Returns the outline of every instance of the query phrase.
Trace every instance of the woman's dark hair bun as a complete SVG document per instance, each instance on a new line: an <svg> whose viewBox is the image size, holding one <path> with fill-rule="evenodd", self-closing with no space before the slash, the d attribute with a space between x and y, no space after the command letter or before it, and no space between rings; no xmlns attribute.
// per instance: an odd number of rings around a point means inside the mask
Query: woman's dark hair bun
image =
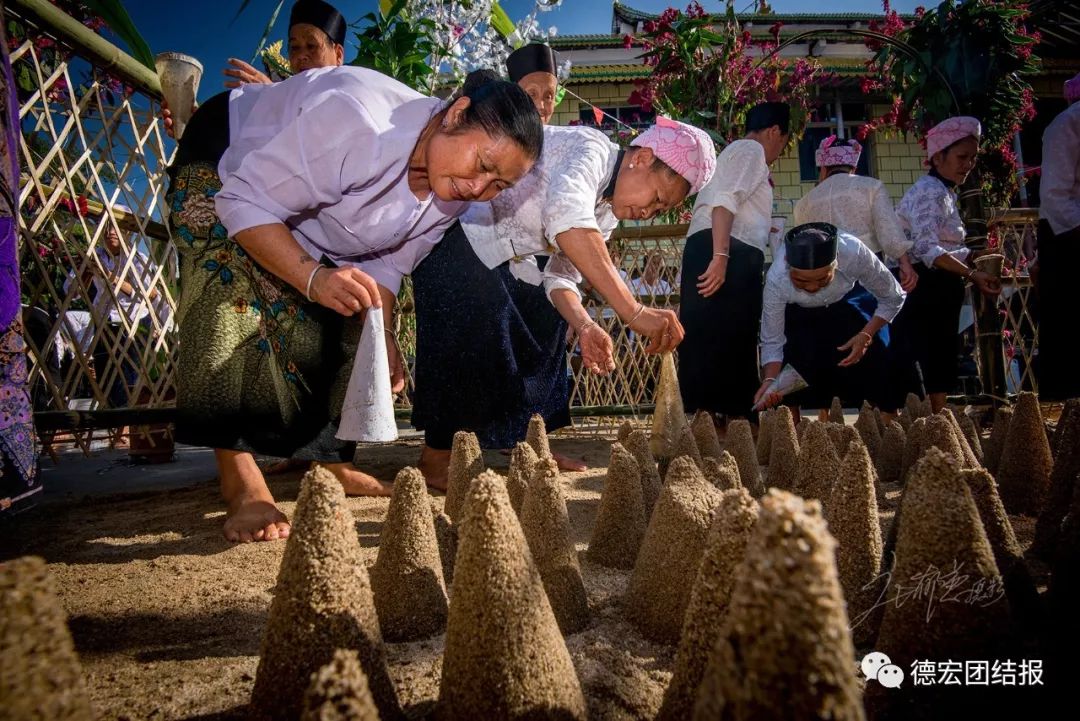
<svg viewBox="0 0 1080 721"><path fill-rule="evenodd" d="M503 80L494 70L484 68L472 71L467 75L461 90L461 95L471 97L481 88L491 83Z"/></svg>

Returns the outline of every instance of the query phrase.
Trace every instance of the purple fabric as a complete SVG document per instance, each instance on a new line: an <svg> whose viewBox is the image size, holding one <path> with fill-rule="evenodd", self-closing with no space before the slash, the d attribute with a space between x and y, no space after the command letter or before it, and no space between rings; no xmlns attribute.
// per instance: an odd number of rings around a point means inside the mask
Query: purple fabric
<svg viewBox="0 0 1080 721"><path fill-rule="evenodd" d="M16 131L18 124L16 113L17 102L14 94L13 77L6 42L3 42L0 63L0 128L3 136L0 141L0 333L8 329L20 308L20 290L18 260L17 224L14 219L17 212L18 174Z"/></svg>

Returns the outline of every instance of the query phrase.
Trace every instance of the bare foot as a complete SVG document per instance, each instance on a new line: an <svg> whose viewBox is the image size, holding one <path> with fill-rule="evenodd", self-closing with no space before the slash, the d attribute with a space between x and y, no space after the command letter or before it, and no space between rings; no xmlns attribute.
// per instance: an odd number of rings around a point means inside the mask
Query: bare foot
<svg viewBox="0 0 1080 721"><path fill-rule="evenodd" d="M385 497L392 495L392 486L381 482L369 474L362 472L350 463L336 463L332 464L324 464L327 469L332 472L342 485L346 495L353 496Z"/></svg>
<svg viewBox="0 0 1080 721"><path fill-rule="evenodd" d="M552 452L552 455L557 464L560 471L564 471L579 472L588 470L587 464L581 459L572 458L564 455Z"/></svg>
<svg viewBox="0 0 1080 721"><path fill-rule="evenodd" d="M427 485L434 489L445 492L448 484L448 470L451 451L431 448L425 445L422 450L418 466L425 478Z"/></svg>
<svg viewBox="0 0 1080 721"><path fill-rule="evenodd" d="M306 460L289 458L280 460L259 468L264 475L276 475L298 470L307 470L311 467L311 462Z"/></svg>
<svg viewBox="0 0 1080 721"><path fill-rule="evenodd" d="M269 541L287 538L290 532L290 524L286 516L277 509L271 497L253 497L243 496L230 503L223 531L225 537L228 541L246 543L254 541Z"/></svg>

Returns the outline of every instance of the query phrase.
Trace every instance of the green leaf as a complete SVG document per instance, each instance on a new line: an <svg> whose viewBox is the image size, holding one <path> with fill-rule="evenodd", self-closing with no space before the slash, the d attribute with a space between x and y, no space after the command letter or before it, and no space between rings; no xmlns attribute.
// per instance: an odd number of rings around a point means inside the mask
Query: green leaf
<svg viewBox="0 0 1080 721"><path fill-rule="evenodd" d="M279 0L277 5L271 15L258 44L252 62L257 61L260 54L265 46L270 33L284 4L284 0Z"/></svg>
<svg viewBox="0 0 1080 721"><path fill-rule="evenodd" d="M120 0L83 0L86 6L105 21L109 28L128 48L132 56L138 61L147 67L156 71L154 57L149 46L134 24Z"/></svg>
<svg viewBox="0 0 1080 721"><path fill-rule="evenodd" d="M492 5L490 20L490 25L505 38L509 38L516 30L514 23L506 12L496 0Z"/></svg>

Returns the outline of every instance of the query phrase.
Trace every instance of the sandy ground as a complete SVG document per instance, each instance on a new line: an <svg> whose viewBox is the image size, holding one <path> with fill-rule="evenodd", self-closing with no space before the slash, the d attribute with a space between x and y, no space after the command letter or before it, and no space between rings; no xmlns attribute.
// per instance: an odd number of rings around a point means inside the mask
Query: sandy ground
<svg viewBox="0 0 1080 721"><path fill-rule="evenodd" d="M57 580L98 714L106 719L240 719L253 685L259 647L284 542L229 545L220 534L223 517L215 481L210 478L194 487L157 493L50 503L0 526L0 560L30 554L44 556ZM656 713L671 672L675 648L647 642L623 619L618 603L630 574L588 564L582 553L582 567L594 620L589 628L566 639L595 719L650 719ZM425 717L437 697L444 636L420 642L388 645L391 670L399 696L413 718ZM594 470L563 475L569 513L579 551L584 552L598 507L609 451L609 440L553 440L554 450L583 457ZM349 500L367 564L373 563L388 500L353 498ZM416 443L400 443L366 450L366 469L386 479L418 458ZM271 478L271 488L287 515L293 512L301 473ZM880 515L886 529L900 491L890 487ZM1034 519L1014 519L1017 533L1026 548L1033 533ZM487 452L486 465L505 473L509 457ZM1034 567L1040 586L1045 584L1044 568Z"/></svg>

